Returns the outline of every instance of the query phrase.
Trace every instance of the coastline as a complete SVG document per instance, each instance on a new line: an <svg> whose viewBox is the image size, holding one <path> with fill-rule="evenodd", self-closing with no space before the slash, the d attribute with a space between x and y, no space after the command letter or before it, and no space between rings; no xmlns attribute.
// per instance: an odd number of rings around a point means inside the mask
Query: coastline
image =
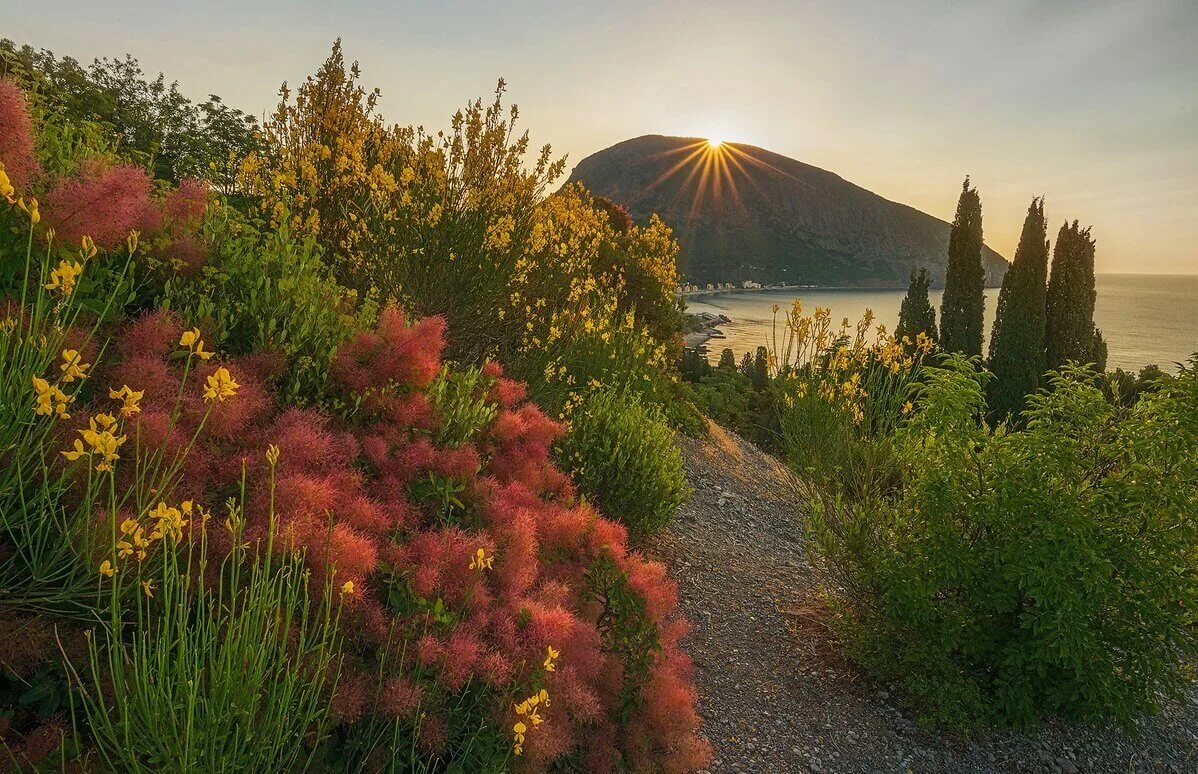
<svg viewBox="0 0 1198 774"><path fill-rule="evenodd" d="M715 314L708 312L699 312L691 315L701 327L683 334L683 347L698 349L701 353L705 353L707 342L713 339L723 339L724 335L719 326L733 322L730 318L722 314Z"/></svg>
<svg viewBox="0 0 1198 774"><path fill-rule="evenodd" d="M698 299L722 295L776 291L801 291L808 290L831 291L879 291L906 290L906 285L841 285L837 286L829 285L777 285L749 288L738 287L680 292L675 292L678 297L684 299ZM1001 290L1001 285L984 285L985 290ZM935 286L931 289L942 290L940 286Z"/></svg>
<svg viewBox="0 0 1198 774"><path fill-rule="evenodd" d="M822 291L892 291L905 289L898 286L839 286L817 285L773 285L753 288L736 287L682 292L676 295L685 300L700 300L725 295L745 294L774 291L792 292L817 290ZM701 327L683 334L683 347L688 348L696 348L703 354L707 354L707 343L713 339L724 339L725 335L719 326L730 324L734 321L725 314L716 314L709 312L687 313L701 323ZM986 290L998 290L998 286L986 286Z"/></svg>

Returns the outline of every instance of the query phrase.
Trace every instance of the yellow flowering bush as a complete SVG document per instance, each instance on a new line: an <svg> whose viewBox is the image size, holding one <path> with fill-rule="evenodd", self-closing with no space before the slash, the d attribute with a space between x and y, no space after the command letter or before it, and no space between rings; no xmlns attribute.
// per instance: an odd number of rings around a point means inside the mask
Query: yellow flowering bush
<svg viewBox="0 0 1198 774"><path fill-rule="evenodd" d="M532 155L528 135L517 133L518 108L503 106L504 82L499 83L492 102L473 101L453 115L448 131L431 134L419 128L385 125L377 111L379 92L363 88L356 63L347 69L338 43L324 65L297 90L294 100L285 86L278 111L263 125L263 151L248 158L242 172L265 214L324 245L336 278L360 292L396 301L415 316L442 316L448 322L450 355L472 363L498 356L516 375L529 381L537 398L564 415L591 380L653 392L652 403L665 403L681 316L675 296L677 244L669 228L655 218L644 227L615 222L606 204L575 185L546 198L545 193L564 170L564 159L553 159L549 145Z"/></svg>
<svg viewBox="0 0 1198 774"><path fill-rule="evenodd" d="M853 494L873 493L896 483L887 440L900 421L912 411L911 393L925 358L934 351L935 343L922 333L913 341L908 337L897 338L880 325L869 308L855 324L846 317L835 327L828 308L818 307L806 315L798 298L779 321L775 307L775 320L767 360L782 452L792 464L814 476L819 481L845 487Z"/></svg>

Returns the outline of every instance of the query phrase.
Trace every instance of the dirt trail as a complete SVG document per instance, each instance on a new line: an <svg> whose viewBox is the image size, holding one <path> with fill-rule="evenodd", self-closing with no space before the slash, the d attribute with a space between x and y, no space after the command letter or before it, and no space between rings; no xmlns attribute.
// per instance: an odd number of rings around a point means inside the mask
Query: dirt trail
<svg viewBox="0 0 1198 774"><path fill-rule="evenodd" d="M1174 772L1198 772L1198 694L1192 693L1188 702L1146 722L1139 737L1054 724L1035 735L991 734L970 741L927 731L895 703L886 686L874 684L842 660L830 636L804 545L806 502L801 484L780 463L731 433L712 424L710 438L680 438L690 484L696 490L668 532L654 541L649 550L667 563L680 585L682 607L694 626L687 645L694 658L705 732L716 750L712 772Z"/></svg>

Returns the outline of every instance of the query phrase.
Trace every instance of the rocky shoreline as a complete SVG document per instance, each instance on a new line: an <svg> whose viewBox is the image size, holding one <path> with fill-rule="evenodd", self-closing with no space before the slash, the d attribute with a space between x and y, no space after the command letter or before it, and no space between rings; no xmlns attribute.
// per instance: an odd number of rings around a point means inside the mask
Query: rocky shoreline
<svg viewBox="0 0 1198 774"><path fill-rule="evenodd" d="M687 331L684 335L684 346L688 348L699 348L704 352L709 339L722 339L724 335L719 326L728 324L733 321L725 315L706 312L688 314Z"/></svg>

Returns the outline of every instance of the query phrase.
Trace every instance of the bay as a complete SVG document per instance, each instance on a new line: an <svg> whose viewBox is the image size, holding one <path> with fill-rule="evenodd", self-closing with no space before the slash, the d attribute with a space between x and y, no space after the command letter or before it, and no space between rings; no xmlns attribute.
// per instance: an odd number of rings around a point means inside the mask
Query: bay
<svg viewBox="0 0 1198 774"><path fill-rule="evenodd" d="M1097 274L1095 320L1108 344L1108 368L1136 371L1151 363L1173 373L1179 363L1198 351L1198 275ZM800 298L808 315L817 306L828 306L836 325L844 316L855 322L868 307L889 330L894 330L905 291L893 289L790 288L786 289L738 292L688 299L688 311L723 314L733 321L720 327L726 338L708 341L708 354L714 362L723 348L731 347L738 357L760 345L769 346L774 316L772 306L779 305L779 326L794 299ZM987 339L992 327L998 288L986 289L985 328ZM929 294L938 314L942 291L934 290Z"/></svg>

